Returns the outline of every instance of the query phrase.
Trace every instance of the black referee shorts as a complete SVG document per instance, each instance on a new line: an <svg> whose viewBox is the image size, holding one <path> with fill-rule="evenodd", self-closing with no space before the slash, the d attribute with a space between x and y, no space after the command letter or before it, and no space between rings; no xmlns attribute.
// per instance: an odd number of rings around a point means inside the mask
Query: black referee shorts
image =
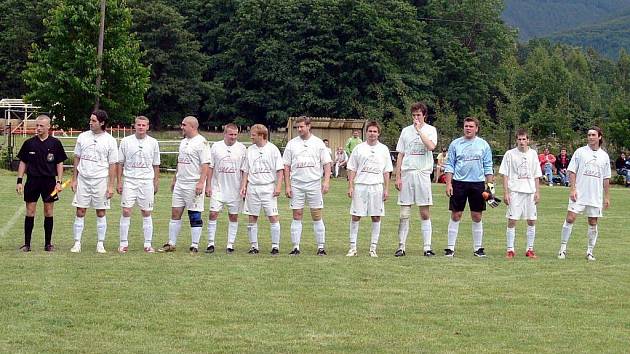
<svg viewBox="0 0 630 354"><path fill-rule="evenodd" d="M40 196L44 203L54 202L58 200L58 194L51 198L50 195L55 188L56 184L56 178L53 176L28 176L24 188L24 202L37 202Z"/></svg>
<svg viewBox="0 0 630 354"><path fill-rule="evenodd" d="M450 198L449 205L449 210L458 212L459 211L464 211L467 200L471 211L480 212L486 210L486 204L482 194L485 189L485 182L467 182L452 180L453 194Z"/></svg>

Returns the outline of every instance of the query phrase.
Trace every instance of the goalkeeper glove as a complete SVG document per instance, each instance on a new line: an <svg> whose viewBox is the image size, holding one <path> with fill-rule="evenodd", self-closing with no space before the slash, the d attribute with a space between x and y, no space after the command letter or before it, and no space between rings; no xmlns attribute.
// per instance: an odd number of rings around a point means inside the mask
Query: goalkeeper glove
<svg viewBox="0 0 630 354"><path fill-rule="evenodd" d="M494 183L490 182L488 183L487 183L485 192L487 193L487 199L486 197L487 203L491 206L489 207L496 208L501 203L501 199L495 196L496 191L494 185Z"/></svg>

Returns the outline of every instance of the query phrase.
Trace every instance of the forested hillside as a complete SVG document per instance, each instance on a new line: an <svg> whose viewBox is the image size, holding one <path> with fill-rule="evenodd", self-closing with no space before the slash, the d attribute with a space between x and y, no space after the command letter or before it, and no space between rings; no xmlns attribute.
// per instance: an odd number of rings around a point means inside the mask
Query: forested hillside
<svg viewBox="0 0 630 354"><path fill-rule="evenodd" d="M502 15L507 24L519 29L519 40L524 41L537 37L545 37L553 33L564 31L591 24L599 23L614 17L630 8L630 0L505 0L505 9Z"/></svg>

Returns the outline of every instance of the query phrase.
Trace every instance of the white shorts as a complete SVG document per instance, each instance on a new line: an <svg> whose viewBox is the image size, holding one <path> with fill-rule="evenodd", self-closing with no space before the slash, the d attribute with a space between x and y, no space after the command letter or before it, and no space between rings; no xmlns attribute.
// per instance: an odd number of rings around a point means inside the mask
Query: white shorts
<svg viewBox="0 0 630 354"><path fill-rule="evenodd" d="M212 212L217 212L217 213L221 212L224 206L227 206L228 214L237 215L241 210L242 204L242 200L237 200L228 202L224 202L214 198L213 195L210 199L210 205L209 210Z"/></svg>
<svg viewBox="0 0 630 354"><path fill-rule="evenodd" d="M350 209L350 214L356 216L364 217L365 216L384 216L385 214L383 195L383 185L381 184L372 185L360 184L355 184Z"/></svg>
<svg viewBox="0 0 630 354"><path fill-rule="evenodd" d="M323 198L321 188L321 180L317 180L309 183L299 183L291 185L292 197L289 202L290 209L303 209L308 201L308 207L315 209L319 209L323 208Z"/></svg>
<svg viewBox="0 0 630 354"><path fill-rule="evenodd" d="M73 199L72 206L80 208L91 208L99 210L110 209L110 201L107 197L108 177L100 178L83 178L79 173L77 181L77 189Z"/></svg>
<svg viewBox="0 0 630 354"><path fill-rule="evenodd" d="M412 170L408 170L406 171L402 171L401 175L402 185L398 198L398 205L407 205L428 206L433 205L432 196L430 173L424 171Z"/></svg>
<svg viewBox="0 0 630 354"><path fill-rule="evenodd" d="M195 192L196 182L182 182L176 181L173 191L172 198L172 207L177 208L185 208L189 211L197 211L204 212L204 205L205 195L202 193L197 196Z"/></svg>
<svg viewBox="0 0 630 354"><path fill-rule="evenodd" d="M569 199L568 209L567 210L577 214L583 214L588 217L601 217L603 216L602 212L602 208L580 204Z"/></svg>
<svg viewBox="0 0 630 354"><path fill-rule="evenodd" d="M258 216L263 208L267 217L278 215L277 198L273 196L275 185L274 183L263 185L248 185L247 192L243 208L243 213L247 215Z"/></svg>
<svg viewBox="0 0 630 354"><path fill-rule="evenodd" d="M510 204L507 208L506 214L506 218L513 220L537 220L537 207L534 201L534 194L532 193L510 192Z"/></svg>
<svg viewBox="0 0 630 354"><path fill-rule="evenodd" d="M132 208L137 203L141 210L148 211L152 211L154 204L154 189L153 180L142 179L124 178L123 184L123 188L121 196L121 206L124 208Z"/></svg>

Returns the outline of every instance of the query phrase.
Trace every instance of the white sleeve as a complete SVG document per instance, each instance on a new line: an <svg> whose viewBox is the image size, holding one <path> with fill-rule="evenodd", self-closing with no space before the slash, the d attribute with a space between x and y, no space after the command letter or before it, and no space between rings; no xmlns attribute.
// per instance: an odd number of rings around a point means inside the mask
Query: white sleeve
<svg viewBox="0 0 630 354"><path fill-rule="evenodd" d="M291 150L292 151L291 147L292 145L290 141L285 148L284 153L282 157L283 163L283 165L291 166L292 154Z"/></svg>
<svg viewBox="0 0 630 354"><path fill-rule="evenodd" d="M118 161L120 164L124 164L126 155L125 153L126 147L126 140L122 140L118 151Z"/></svg>
<svg viewBox="0 0 630 354"><path fill-rule="evenodd" d="M428 134L427 134L429 139L435 144L437 144L437 131L435 127L431 127L429 130Z"/></svg>
<svg viewBox="0 0 630 354"><path fill-rule="evenodd" d="M386 145L383 149L385 154L386 158L385 172L392 172L393 170L393 166L391 156L389 152L389 150Z"/></svg>
<svg viewBox="0 0 630 354"><path fill-rule="evenodd" d="M108 153L108 160L109 164L113 164L118 163L118 149L117 145L116 140L112 137L110 141L110 145Z"/></svg>
<svg viewBox="0 0 630 354"><path fill-rule="evenodd" d="M274 145L274 157L276 167L276 171L280 170L284 170L285 163L283 162L283 158L278 148ZM285 152L286 154L286 149Z"/></svg>
<svg viewBox="0 0 630 354"><path fill-rule="evenodd" d="M80 152L82 147L81 146L81 137L80 134L76 141L76 143L74 149L74 155L78 157L80 157Z"/></svg>
<svg viewBox="0 0 630 354"><path fill-rule="evenodd" d="M159 144L156 139L154 142L154 148L153 165L155 166L159 166L161 163L160 151L159 146Z"/></svg>
<svg viewBox="0 0 630 354"><path fill-rule="evenodd" d="M355 171L356 173L358 163L357 159L358 153L355 151L357 151L356 147L351 154L349 159L348 160L346 167L347 170Z"/></svg>
<svg viewBox="0 0 630 354"><path fill-rule="evenodd" d="M503 157L501 164L500 163L499 173L504 176L509 176L509 172L510 158L510 154L508 150Z"/></svg>

